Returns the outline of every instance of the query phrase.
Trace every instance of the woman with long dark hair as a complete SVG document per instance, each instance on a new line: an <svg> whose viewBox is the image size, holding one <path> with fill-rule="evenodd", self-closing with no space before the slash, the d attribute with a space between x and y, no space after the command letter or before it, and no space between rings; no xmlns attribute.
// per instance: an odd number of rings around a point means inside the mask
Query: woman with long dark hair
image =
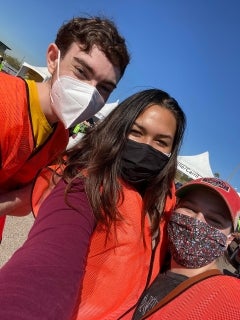
<svg viewBox="0 0 240 320"><path fill-rule="evenodd" d="M76 147L63 155L63 170L52 177L54 181L59 174L60 179L53 187L51 192L45 193L50 186L49 174L53 168L45 169L37 180L33 193L33 208L37 218L27 240L23 246L5 266L5 271L0 271L0 288L9 277L8 270L18 270L12 284L7 283L5 288L11 286L21 288L21 302L25 298L31 296L31 307L41 314L42 310L49 310L48 319L117 319L136 303L144 288L158 273L163 263L167 247L166 222L171 211L175 204L175 191L174 178L176 173L178 152L182 141L186 123L185 115L175 99L160 89L149 89L137 93L126 99L101 122L89 130ZM14 305L14 297L8 295L7 303ZM31 281L31 287L26 286Z"/></svg>

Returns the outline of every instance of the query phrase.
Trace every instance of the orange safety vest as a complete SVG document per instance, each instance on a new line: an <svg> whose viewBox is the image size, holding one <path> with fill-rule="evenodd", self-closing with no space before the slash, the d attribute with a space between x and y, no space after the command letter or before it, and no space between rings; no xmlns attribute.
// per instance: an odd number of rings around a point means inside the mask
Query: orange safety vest
<svg viewBox="0 0 240 320"><path fill-rule="evenodd" d="M153 320L170 320L174 319L183 320L215 320L240 319L240 284L239 279L232 276L219 275L205 279L195 284L177 296L168 303L146 319Z"/></svg>
<svg viewBox="0 0 240 320"><path fill-rule="evenodd" d="M73 319L82 320L105 320L116 319L136 303L146 285L149 272L152 253L152 238L150 234L150 226L149 219L146 215L145 222L144 234L146 246L144 244L141 229L141 215L143 203L142 199L139 193L123 184L124 200L119 206L119 210L123 217L122 221L117 222L116 227L112 225L108 239L106 241L106 233L102 225L98 224L92 236L86 266L86 272L83 281L83 287L79 297L80 301L77 305ZM173 198L168 197L166 202L165 213L160 225L160 241L156 247L151 277L151 281L156 277L160 269L163 264L167 249L167 243L166 224L172 210L175 205L175 186L173 185L172 192ZM51 180L51 168L45 168L35 183L32 201L33 209L33 213L37 216L38 209L43 200L47 196L54 185Z"/></svg>
<svg viewBox="0 0 240 320"><path fill-rule="evenodd" d="M66 147L69 139L68 132L60 121L55 129L44 144L35 151L35 145L30 114L30 109L28 97L29 96L28 87L26 83L23 79L0 72L0 111L1 119L0 142L0 155L1 159L0 178L0 194L15 189L17 189L33 180L39 170L53 161ZM4 225L4 221L5 217L0 217L0 237L1 237Z"/></svg>
<svg viewBox="0 0 240 320"><path fill-rule="evenodd" d="M141 235L141 213L143 204L142 199L138 192L123 186L124 194L124 201L119 208L124 220L117 223L116 230L112 226L110 236L106 242L106 234L100 225L96 227L91 240L82 290L80 297L80 301L73 319L80 320L116 320L137 302L146 285L149 272L152 253L152 238L150 234L150 226L149 219L146 215L144 233L146 246L144 246L143 239ZM165 215L160 225L160 241L156 247L152 270L151 281L155 278L163 264L167 249L166 223L175 203L175 196L174 199L167 198ZM131 319L130 315L123 318L125 319Z"/></svg>

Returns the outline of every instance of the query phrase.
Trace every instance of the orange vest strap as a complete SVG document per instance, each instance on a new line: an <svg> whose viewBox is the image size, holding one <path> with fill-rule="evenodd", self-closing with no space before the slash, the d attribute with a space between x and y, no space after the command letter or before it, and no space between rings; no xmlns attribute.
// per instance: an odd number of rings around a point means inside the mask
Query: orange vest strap
<svg viewBox="0 0 240 320"><path fill-rule="evenodd" d="M150 310L140 319L142 320L148 318L150 315L154 313L169 302L186 290L190 287L199 282L210 277L218 275L224 275L217 269L211 269L213 270L208 270L195 276L191 277L187 279L181 283L168 294L163 298Z"/></svg>

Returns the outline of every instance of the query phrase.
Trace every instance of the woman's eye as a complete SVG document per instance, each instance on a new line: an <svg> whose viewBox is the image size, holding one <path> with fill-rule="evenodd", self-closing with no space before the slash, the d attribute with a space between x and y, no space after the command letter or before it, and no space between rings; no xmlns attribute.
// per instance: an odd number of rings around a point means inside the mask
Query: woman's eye
<svg viewBox="0 0 240 320"><path fill-rule="evenodd" d="M132 129L130 132L131 135L136 136L140 136L141 134L141 132L137 130Z"/></svg>
<svg viewBox="0 0 240 320"><path fill-rule="evenodd" d="M167 145L166 141L162 140L157 140L156 143L161 146L168 147L168 143Z"/></svg>
<svg viewBox="0 0 240 320"><path fill-rule="evenodd" d="M205 219L207 223L213 227L220 229L221 229L221 223L218 221L210 217L210 218L206 216L205 215Z"/></svg>
<svg viewBox="0 0 240 320"><path fill-rule="evenodd" d="M178 208L185 208L183 209L190 213L194 213L194 214L198 212L199 211L196 207L192 205L192 203L186 200L181 200L183 199L179 200L179 201L176 206Z"/></svg>
<svg viewBox="0 0 240 320"><path fill-rule="evenodd" d="M197 213L193 210L187 207L184 207L180 206L179 208L183 209L185 213L192 214L194 214Z"/></svg>
<svg viewBox="0 0 240 320"><path fill-rule="evenodd" d="M106 86L97 86L97 89L100 94L104 96L109 96L112 91L113 91L113 88L110 88Z"/></svg>

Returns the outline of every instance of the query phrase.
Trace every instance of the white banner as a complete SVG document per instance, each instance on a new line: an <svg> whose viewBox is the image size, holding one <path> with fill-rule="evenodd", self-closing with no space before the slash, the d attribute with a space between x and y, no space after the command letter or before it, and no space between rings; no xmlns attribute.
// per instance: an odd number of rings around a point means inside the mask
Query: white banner
<svg viewBox="0 0 240 320"><path fill-rule="evenodd" d="M185 174L189 177L193 179L201 178L203 176L201 175L192 169L190 168L186 165L178 161L177 165L177 169Z"/></svg>

